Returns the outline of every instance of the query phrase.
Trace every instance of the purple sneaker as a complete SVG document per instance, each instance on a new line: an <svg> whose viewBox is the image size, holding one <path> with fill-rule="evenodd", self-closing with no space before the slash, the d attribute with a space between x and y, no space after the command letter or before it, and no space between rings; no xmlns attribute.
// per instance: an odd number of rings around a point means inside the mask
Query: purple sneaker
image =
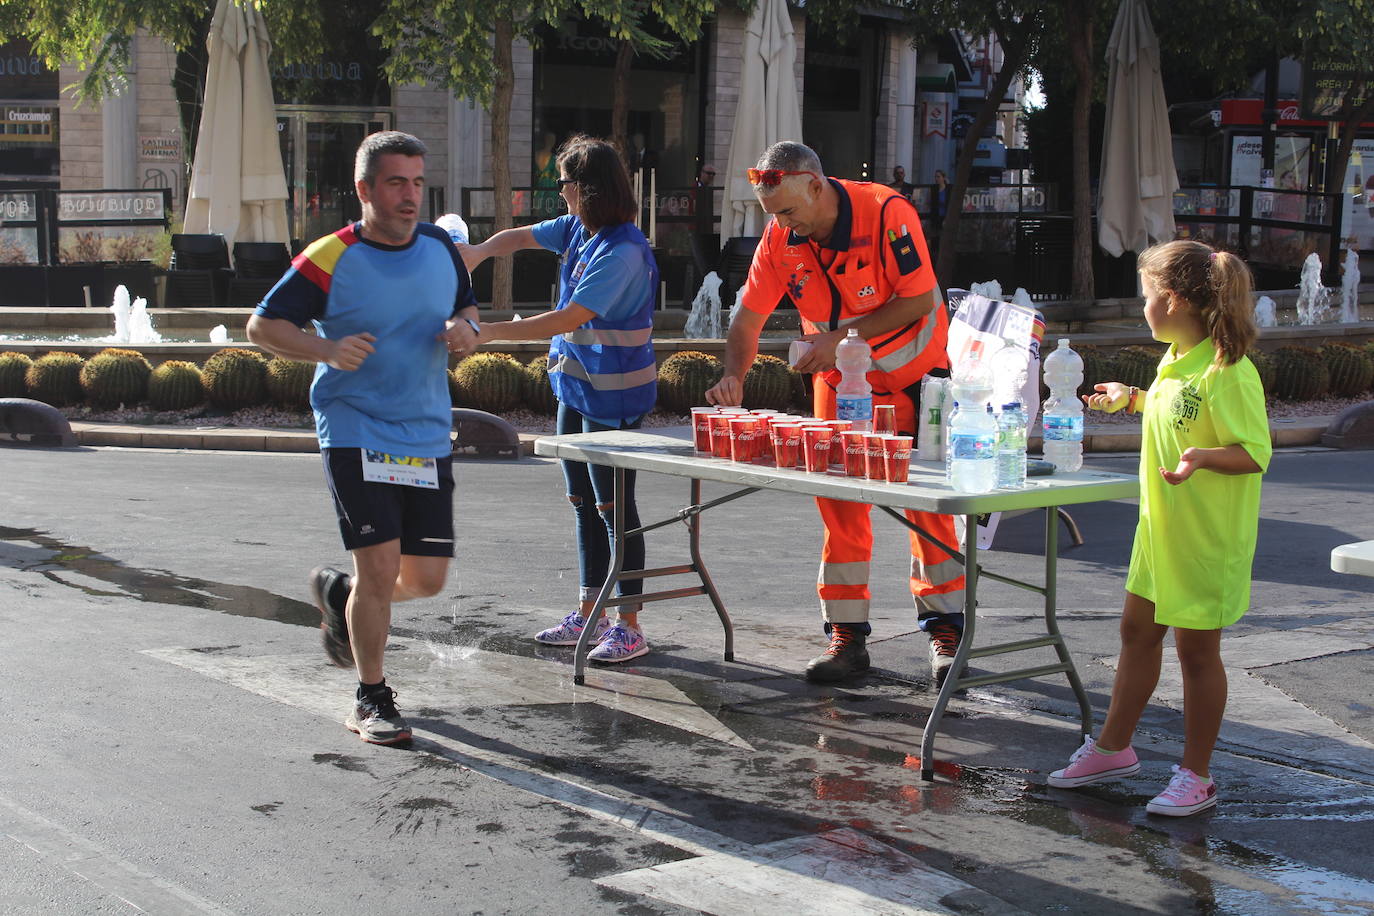
<svg viewBox="0 0 1374 916"><path fill-rule="evenodd" d="M614 625L606 632L600 643L588 653L587 660L605 663L615 663L624 662L644 655L649 652L649 647L641 631L627 625L617 620Z"/></svg>
<svg viewBox="0 0 1374 916"><path fill-rule="evenodd" d="M1092 737L1086 737L1082 746L1074 752L1067 766L1050 774L1047 778L1048 785L1058 788L1074 788L1106 780L1133 775L1140 770L1138 758L1133 749L1129 747L1111 754L1099 752Z"/></svg>
<svg viewBox="0 0 1374 916"><path fill-rule="evenodd" d="M558 625L541 631L535 635L534 639L541 644L559 646L572 646L576 645L585 626L585 618L577 611L564 617ZM600 643L610 626L610 620L603 614L598 621L596 629L592 635L592 644Z"/></svg>
<svg viewBox="0 0 1374 916"><path fill-rule="evenodd" d="M1189 769L1175 764L1172 768L1174 774L1167 787L1146 805L1147 812L1167 816L1187 816L1217 805L1217 793L1215 783L1209 778L1203 779Z"/></svg>

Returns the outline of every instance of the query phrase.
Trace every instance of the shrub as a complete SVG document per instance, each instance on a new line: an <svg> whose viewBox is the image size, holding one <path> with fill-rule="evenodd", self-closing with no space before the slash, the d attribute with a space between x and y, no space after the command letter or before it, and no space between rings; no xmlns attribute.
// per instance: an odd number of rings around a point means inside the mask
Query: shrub
<svg viewBox="0 0 1374 916"><path fill-rule="evenodd" d="M111 408L123 405L132 405L144 400L147 395L148 381L152 371L150 363L140 352L128 349L108 348L98 353L85 362L80 369L79 380L87 401L96 407Z"/></svg>
<svg viewBox="0 0 1374 916"><path fill-rule="evenodd" d="M25 377L28 369L33 365L33 361L27 354L16 352L2 352L0 356L0 397L27 397L27 391Z"/></svg>
<svg viewBox="0 0 1374 916"><path fill-rule="evenodd" d="M148 381L148 398L154 408L160 410L181 410L196 406L206 401L201 370L193 363L185 361L167 361L153 369Z"/></svg>
<svg viewBox="0 0 1374 916"><path fill-rule="evenodd" d="M1319 351L1306 346L1290 345L1278 349L1273 353L1275 371L1274 396L1283 400L1310 400L1324 396L1329 386L1329 372Z"/></svg>
<svg viewBox="0 0 1374 916"><path fill-rule="evenodd" d="M489 412L496 413L513 408L519 403L526 374L524 366L509 354L488 352L475 354L464 359L456 366L453 372L458 391L458 399L462 404Z"/></svg>
<svg viewBox="0 0 1374 916"><path fill-rule="evenodd" d="M1255 367L1265 394L1268 397L1273 395L1275 376L1275 361L1271 355L1258 349L1253 349L1248 352L1247 356Z"/></svg>
<svg viewBox="0 0 1374 916"><path fill-rule="evenodd" d="M705 405L705 392L719 381L723 373L723 365L716 357L697 351L681 351L666 358L658 368L658 403L666 410L677 413L685 413L693 406Z"/></svg>
<svg viewBox="0 0 1374 916"><path fill-rule="evenodd" d="M793 399L794 383L792 376L796 374L786 361L774 356L761 354L756 356L744 379L743 388L743 405L752 408L788 409Z"/></svg>
<svg viewBox="0 0 1374 916"><path fill-rule="evenodd" d="M1114 361L1117 380L1127 385L1147 390L1153 384L1160 359L1164 351L1153 347L1143 346L1128 346L1118 352Z"/></svg>
<svg viewBox="0 0 1374 916"><path fill-rule="evenodd" d="M1100 348L1090 345L1074 347L1084 362L1083 382L1078 389L1079 396L1091 395L1095 390L1095 385L1111 381L1119 381L1116 362L1113 356Z"/></svg>
<svg viewBox="0 0 1374 916"><path fill-rule="evenodd" d="M1320 347L1320 354L1329 374L1329 394L1334 397L1354 397L1368 390L1374 380L1374 359L1365 353L1363 348L1345 343L1334 343Z"/></svg>
<svg viewBox="0 0 1374 916"><path fill-rule="evenodd" d="M272 401L285 407L303 410L310 409L310 390L317 368L316 363L274 357L266 364L266 387Z"/></svg>
<svg viewBox="0 0 1374 916"><path fill-rule="evenodd" d="M525 368L525 375L522 393L523 402L529 410L546 415L556 415L558 405L552 389L547 368L549 358L545 355L534 358Z"/></svg>
<svg viewBox="0 0 1374 916"><path fill-rule="evenodd" d="M25 376L26 388L29 396L53 406L66 406L79 403L83 395L80 379L80 371L83 361L79 354L63 351L52 351L41 357L28 367Z"/></svg>
<svg viewBox="0 0 1374 916"><path fill-rule="evenodd" d="M206 361L202 373L202 379L208 399L211 403L228 410L232 410L263 404L266 398L266 358L259 353L242 348L225 348L215 353Z"/></svg>

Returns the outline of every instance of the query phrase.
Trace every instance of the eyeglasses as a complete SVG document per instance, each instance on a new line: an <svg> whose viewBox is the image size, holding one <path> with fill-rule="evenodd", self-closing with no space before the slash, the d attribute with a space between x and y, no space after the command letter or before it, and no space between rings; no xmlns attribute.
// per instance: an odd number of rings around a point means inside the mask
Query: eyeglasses
<svg viewBox="0 0 1374 916"><path fill-rule="evenodd" d="M778 186L784 177L803 175L809 175L816 180L820 180L820 176L809 170L757 169L751 168L746 171L747 180L755 186L774 187Z"/></svg>
<svg viewBox="0 0 1374 916"><path fill-rule="evenodd" d="M567 185L579 183L576 179L571 179L559 178L555 180L558 190L562 191Z"/></svg>

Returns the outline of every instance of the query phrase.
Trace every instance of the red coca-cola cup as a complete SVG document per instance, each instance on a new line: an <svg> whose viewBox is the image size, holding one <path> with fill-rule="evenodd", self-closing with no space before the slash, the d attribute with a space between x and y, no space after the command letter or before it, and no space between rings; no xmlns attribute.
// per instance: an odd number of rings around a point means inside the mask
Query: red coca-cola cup
<svg viewBox="0 0 1374 916"><path fill-rule="evenodd" d="M834 430L829 426L807 426L802 428L802 443L804 467L809 472L828 472L831 446Z"/></svg>
<svg viewBox="0 0 1374 916"><path fill-rule="evenodd" d="M865 433L865 476L871 480L882 481L886 479L886 473L884 465L883 434Z"/></svg>
<svg viewBox="0 0 1374 916"><path fill-rule="evenodd" d="M717 412L714 407L692 407L691 415L694 437L694 447L698 454L710 454L712 450L709 417Z"/></svg>
<svg viewBox="0 0 1374 916"><path fill-rule="evenodd" d="M799 466L800 460L800 450L802 439L802 425L795 423L781 423L775 422L770 425L770 431L775 463L778 468L795 468Z"/></svg>
<svg viewBox="0 0 1374 916"><path fill-rule="evenodd" d="M836 431L832 438L830 464L833 468L844 468L846 459L842 434L853 429L853 421L847 420L830 419L823 422Z"/></svg>
<svg viewBox="0 0 1374 916"><path fill-rule="evenodd" d="M729 422L735 415L724 413L711 414L708 421L711 435L711 453L713 457L722 458L727 458L731 457L730 448L730 431Z"/></svg>
<svg viewBox="0 0 1374 916"><path fill-rule="evenodd" d="M752 462L755 456L755 436L757 428L756 418L747 416L735 415L730 418L729 423L730 456L733 461L745 463Z"/></svg>
<svg viewBox="0 0 1374 916"><path fill-rule="evenodd" d="M866 432L850 430L841 433L844 452L844 466L846 476L861 478L866 477L866 456L867 448L865 440Z"/></svg>
<svg viewBox="0 0 1374 916"><path fill-rule="evenodd" d="M884 435L882 442L886 480L890 483L906 483L909 477L912 437L896 435Z"/></svg>
<svg viewBox="0 0 1374 916"><path fill-rule="evenodd" d="M873 406L873 433L896 435L896 428L895 405L883 405L879 404Z"/></svg>

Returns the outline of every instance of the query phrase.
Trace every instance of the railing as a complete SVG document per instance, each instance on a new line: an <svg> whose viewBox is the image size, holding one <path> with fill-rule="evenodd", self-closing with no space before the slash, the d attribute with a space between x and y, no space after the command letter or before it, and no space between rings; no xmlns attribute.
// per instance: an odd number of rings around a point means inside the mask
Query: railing
<svg viewBox="0 0 1374 916"><path fill-rule="evenodd" d="M1199 239L1239 255L1255 268L1298 271L1308 254L1319 253L1324 264L1325 282L1337 283L1342 235L1342 198L1341 194L1243 186L1185 187L1175 193L1173 209L1179 236Z"/></svg>

